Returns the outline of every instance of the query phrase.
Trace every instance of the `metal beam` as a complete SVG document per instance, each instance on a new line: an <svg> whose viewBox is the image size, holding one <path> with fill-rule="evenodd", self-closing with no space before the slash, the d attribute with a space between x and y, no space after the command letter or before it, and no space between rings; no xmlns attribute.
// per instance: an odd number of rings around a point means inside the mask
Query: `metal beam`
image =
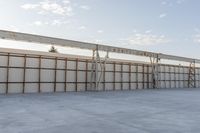
<svg viewBox="0 0 200 133"><path fill-rule="evenodd" d="M177 61L190 62L196 62L196 61L200 62L200 60L196 59L195 59L184 57L177 56L164 54L158 54L158 58L163 59L172 60Z"/></svg>
<svg viewBox="0 0 200 133"><path fill-rule="evenodd" d="M133 55L148 57L157 57L161 59L173 60L187 62L193 62L200 63L200 61L199 59L195 59L183 57L176 56L158 53L149 52L125 48L116 47L112 46L102 45L84 42L75 41L71 40L56 38L30 34L24 33L15 32L11 31L0 30L0 38L3 39L19 41L23 41L27 42L38 43L56 45L66 47L70 47L83 49L92 50L96 50L97 46L99 51L104 51L109 52L126 54Z"/></svg>

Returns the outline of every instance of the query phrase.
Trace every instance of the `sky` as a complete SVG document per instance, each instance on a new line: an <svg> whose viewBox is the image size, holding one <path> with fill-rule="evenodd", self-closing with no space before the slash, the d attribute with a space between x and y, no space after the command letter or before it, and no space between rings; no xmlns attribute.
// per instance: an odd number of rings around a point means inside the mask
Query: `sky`
<svg viewBox="0 0 200 133"><path fill-rule="evenodd" d="M200 59L200 11L200 0L0 0L0 29L5 30L9 30L42 35L68 39L80 41L89 42L135 49L155 52L176 55ZM0 47L26 49L30 49L42 51L48 51L50 46L38 44L31 44L1 40L0 41ZM71 50L57 47L59 52L70 53Z"/></svg>

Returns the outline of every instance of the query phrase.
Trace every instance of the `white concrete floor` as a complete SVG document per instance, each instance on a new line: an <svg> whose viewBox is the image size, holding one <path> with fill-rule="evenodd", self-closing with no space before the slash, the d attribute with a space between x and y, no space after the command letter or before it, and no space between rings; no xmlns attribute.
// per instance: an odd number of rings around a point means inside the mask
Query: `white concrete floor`
<svg viewBox="0 0 200 133"><path fill-rule="evenodd" d="M196 133L200 131L200 89L169 89L165 90L141 90L133 91L99 92L62 93L50 94L42 94L10 95L0 95L0 133L175 133L189 133L191 132Z"/></svg>

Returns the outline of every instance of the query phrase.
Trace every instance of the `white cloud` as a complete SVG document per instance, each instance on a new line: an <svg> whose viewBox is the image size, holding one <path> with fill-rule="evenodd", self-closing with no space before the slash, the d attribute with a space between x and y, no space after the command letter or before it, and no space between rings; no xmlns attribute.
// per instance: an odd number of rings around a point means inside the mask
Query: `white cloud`
<svg viewBox="0 0 200 133"><path fill-rule="evenodd" d="M86 30L86 27L85 26L81 26L77 29L82 30Z"/></svg>
<svg viewBox="0 0 200 133"><path fill-rule="evenodd" d="M165 13L163 13L159 15L159 18L163 18L167 16L167 14Z"/></svg>
<svg viewBox="0 0 200 133"><path fill-rule="evenodd" d="M63 24L64 22L60 20L56 20L58 19L54 20L53 20L51 24L54 25L59 26Z"/></svg>
<svg viewBox="0 0 200 133"><path fill-rule="evenodd" d="M198 28L194 28L194 31L198 33L200 33L200 29Z"/></svg>
<svg viewBox="0 0 200 133"><path fill-rule="evenodd" d="M101 33L100 34L104 32L103 30L98 30L97 33Z"/></svg>
<svg viewBox="0 0 200 133"><path fill-rule="evenodd" d="M70 4L71 3L70 0L63 0L63 3L66 4Z"/></svg>
<svg viewBox="0 0 200 133"><path fill-rule="evenodd" d="M69 19L66 17L73 15L73 11L71 2L69 1L71 0L40 0L42 1L33 4L29 3L23 5L20 7L26 10L30 10L42 15L53 15L49 21L45 20L36 21L31 24L31 25L38 26L42 26L46 25L53 26L58 26L69 23Z"/></svg>
<svg viewBox="0 0 200 133"><path fill-rule="evenodd" d="M170 6L171 7L175 5L179 5L185 3L187 1L185 0L164 0L160 3L165 6Z"/></svg>
<svg viewBox="0 0 200 133"><path fill-rule="evenodd" d="M162 5L166 5L168 3L166 1L162 1L161 3Z"/></svg>
<svg viewBox="0 0 200 133"><path fill-rule="evenodd" d="M145 45L143 46L150 45L154 45L167 43L169 42L169 38L168 40L164 35L160 35L150 34L148 33L142 34L137 33L133 35L127 39L125 40L127 40L129 44L136 45Z"/></svg>
<svg viewBox="0 0 200 133"><path fill-rule="evenodd" d="M70 15L72 10L71 6L64 6L55 2L45 1L44 2L40 2L40 6L42 10L55 14L62 15Z"/></svg>
<svg viewBox="0 0 200 133"><path fill-rule="evenodd" d="M200 43L200 34L196 34L193 38L193 41L196 43Z"/></svg>
<svg viewBox="0 0 200 133"><path fill-rule="evenodd" d="M39 21L41 20L33 22L32 25L35 26L42 26L46 25L51 26L62 26L60 25L70 23L70 21L66 21L58 19L56 19L49 22L50 21Z"/></svg>
<svg viewBox="0 0 200 133"><path fill-rule="evenodd" d="M198 28L194 28L195 33L196 32L192 37L193 42L198 43L200 44L200 29Z"/></svg>
<svg viewBox="0 0 200 133"><path fill-rule="evenodd" d="M152 32L151 30L146 30L145 33L148 34Z"/></svg>
<svg viewBox="0 0 200 133"><path fill-rule="evenodd" d="M131 31L134 33L137 33L137 30L135 29Z"/></svg>
<svg viewBox="0 0 200 133"><path fill-rule="evenodd" d="M44 0L35 4L32 4L28 3L21 6L23 9L30 10L38 10L36 11L40 14L46 14L50 13L51 14L60 15L71 16L73 14L72 9L72 7L69 0L66 0L59 2L47 0Z"/></svg>
<svg viewBox="0 0 200 133"><path fill-rule="evenodd" d="M177 4L181 4L186 1L184 0L177 0L177 2L176 0Z"/></svg>
<svg viewBox="0 0 200 133"><path fill-rule="evenodd" d="M33 9L34 9L38 7L40 5L36 4L25 4L20 7L26 10Z"/></svg>
<svg viewBox="0 0 200 133"><path fill-rule="evenodd" d="M84 10L90 10L90 7L87 5L81 5L80 8Z"/></svg>
<svg viewBox="0 0 200 133"><path fill-rule="evenodd" d="M164 6L170 6L171 7L175 4L177 4L176 1L177 0L173 1L169 0L165 0L160 3Z"/></svg>
<svg viewBox="0 0 200 133"><path fill-rule="evenodd" d="M46 23L44 23L41 21L36 21L32 24L36 26L41 26L45 24Z"/></svg>

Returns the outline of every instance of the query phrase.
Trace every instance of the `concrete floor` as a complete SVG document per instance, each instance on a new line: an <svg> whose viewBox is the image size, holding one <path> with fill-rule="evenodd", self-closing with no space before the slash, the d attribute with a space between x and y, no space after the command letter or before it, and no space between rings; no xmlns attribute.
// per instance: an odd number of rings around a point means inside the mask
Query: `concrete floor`
<svg viewBox="0 0 200 133"><path fill-rule="evenodd" d="M73 93L39 94L13 95L3 96L5 95L0 95L0 133L176 133L188 133L192 132L195 133L200 131L200 89L177 89L173 90L167 89L169 90L147 90L106 92L89 92Z"/></svg>

